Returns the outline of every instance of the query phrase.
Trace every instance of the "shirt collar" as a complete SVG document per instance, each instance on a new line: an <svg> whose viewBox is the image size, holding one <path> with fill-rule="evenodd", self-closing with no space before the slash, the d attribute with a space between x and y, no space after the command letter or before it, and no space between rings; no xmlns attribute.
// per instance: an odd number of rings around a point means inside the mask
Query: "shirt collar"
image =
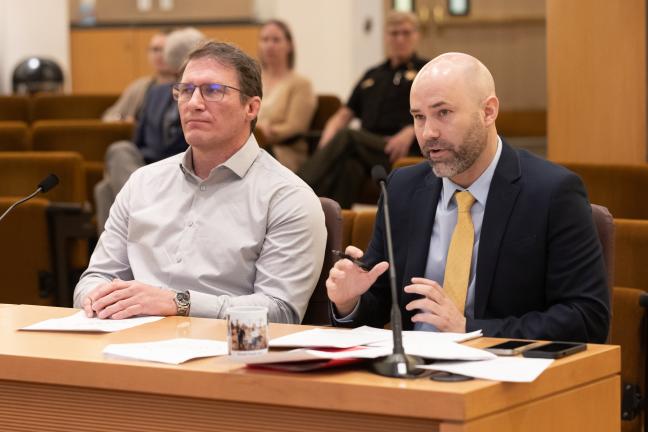
<svg viewBox="0 0 648 432"><path fill-rule="evenodd" d="M446 210L449 206L456 190L457 191L468 190L475 199L481 206L485 208L487 198L490 186L496 167L501 155L502 147L502 142L500 137L498 135L496 153L492 161L486 169L475 182L465 189L453 182L447 177L442 177L443 187L441 197L441 202Z"/></svg>
<svg viewBox="0 0 648 432"><path fill-rule="evenodd" d="M212 170L209 175L210 178L213 172L221 167L226 167L240 178L243 178L257 157L260 151L260 148L253 134L250 134L250 136L244 145L233 155L227 160ZM190 173L195 176L193 164L192 152L191 145L185 152L180 165L180 168L184 174Z"/></svg>

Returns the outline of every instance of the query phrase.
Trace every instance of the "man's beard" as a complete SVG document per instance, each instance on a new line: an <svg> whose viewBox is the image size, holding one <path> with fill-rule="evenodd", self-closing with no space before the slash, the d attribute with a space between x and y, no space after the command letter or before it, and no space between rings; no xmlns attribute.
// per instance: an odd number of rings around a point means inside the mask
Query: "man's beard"
<svg viewBox="0 0 648 432"><path fill-rule="evenodd" d="M450 142L441 139L433 141L428 141L425 146L426 152L425 156L427 157L435 175L439 177L446 177L451 178L462 173L471 167L482 153L486 146L486 133L485 129L479 122L477 117L465 134L461 144L455 150ZM444 161L433 161L429 159L431 147L445 150L451 154Z"/></svg>

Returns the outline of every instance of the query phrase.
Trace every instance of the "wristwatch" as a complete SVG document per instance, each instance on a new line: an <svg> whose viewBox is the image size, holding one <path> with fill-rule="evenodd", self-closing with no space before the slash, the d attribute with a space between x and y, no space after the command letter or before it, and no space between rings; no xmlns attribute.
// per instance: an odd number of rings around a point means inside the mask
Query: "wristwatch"
<svg viewBox="0 0 648 432"><path fill-rule="evenodd" d="M188 316L189 314L191 302L190 301L190 292L188 291L176 292L174 299L177 309L176 315L181 316Z"/></svg>

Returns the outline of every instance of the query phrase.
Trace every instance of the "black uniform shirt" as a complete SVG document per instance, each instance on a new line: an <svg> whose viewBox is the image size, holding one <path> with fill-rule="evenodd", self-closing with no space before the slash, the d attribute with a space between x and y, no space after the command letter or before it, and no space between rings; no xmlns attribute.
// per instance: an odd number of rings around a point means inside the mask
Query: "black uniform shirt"
<svg viewBox="0 0 648 432"><path fill-rule="evenodd" d="M347 105L361 121L362 128L369 132L381 135L390 136L395 134L405 127L412 124L412 118L410 113L409 98L412 83L417 73L428 61L413 55L410 60L393 68L390 64L389 60L367 71L354 89Z"/></svg>

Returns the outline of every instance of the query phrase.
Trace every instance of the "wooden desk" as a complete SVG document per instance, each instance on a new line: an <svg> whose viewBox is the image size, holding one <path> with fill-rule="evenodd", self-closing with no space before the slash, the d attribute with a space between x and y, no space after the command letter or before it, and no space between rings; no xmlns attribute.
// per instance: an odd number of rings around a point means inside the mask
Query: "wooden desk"
<svg viewBox="0 0 648 432"><path fill-rule="evenodd" d="M21 327L45 319L70 315L71 309L30 306L0 307L0 428L40 431L66 430L111 431L346 431L439 431L444 432L499 431L618 431L620 427L620 350L618 346L590 345L585 352L558 361L531 384L503 383L478 380L454 383L433 382L428 379L400 380L377 376L360 369L333 370L319 373L297 374L249 370L222 357L197 360L176 366L104 358L101 353L106 344L183 337L225 339L225 321L171 316L158 322L111 334L85 334L16 331ZM299 326L271 325L271 337L298 331ZM483 346L494 341L484 338L471 342L476 346Z"/></svg>

